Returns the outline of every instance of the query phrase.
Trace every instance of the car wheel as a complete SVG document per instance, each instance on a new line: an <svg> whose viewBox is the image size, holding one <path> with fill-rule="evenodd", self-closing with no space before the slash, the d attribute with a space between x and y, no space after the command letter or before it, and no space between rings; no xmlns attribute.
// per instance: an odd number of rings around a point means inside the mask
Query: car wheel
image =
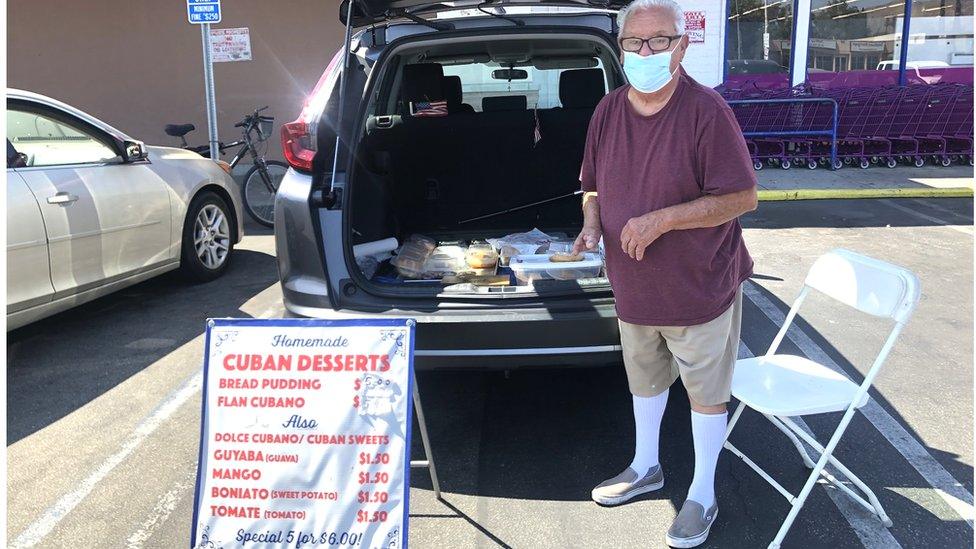
<svg viewBox="0 0 976 549"><path fill-rule="evenodd" d="M233 248L232 231L232 220L229 213L230 209L222 198L211 192L204 192L195 197L188 208L182 233L181 256L181 272L190 280L201 282L213 280L221 276L228 266Z"/></svg>

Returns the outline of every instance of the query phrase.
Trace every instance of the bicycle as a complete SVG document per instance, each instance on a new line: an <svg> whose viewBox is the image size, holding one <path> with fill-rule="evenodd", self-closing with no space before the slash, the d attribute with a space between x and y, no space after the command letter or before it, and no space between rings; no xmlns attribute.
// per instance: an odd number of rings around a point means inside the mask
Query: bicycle
<svg viewBox="0 0 976 549"><path fill-rule="evenodd" d="M282 179L287 171L288 165L282 162L265 160L263 154L259 154L257 147L269 139L273 128L274 117L259 115L268 107L264 106L245 117L233 127L242 129L242 139L229 143L217 142L220 154L229 149L240 147L229 164L231 170L244 158L245 154L249 154L253 164L244 177L242 188L243 205L248 214L257 222L267 227L274 227L273 212L275 195ZM187 143L185 136L197 128L192 124L169 124L164 127L165 134L181 139L181 148L195 152L210 159L210 145L192 146ZM251 135L256 132L256 137Z"/></svg>

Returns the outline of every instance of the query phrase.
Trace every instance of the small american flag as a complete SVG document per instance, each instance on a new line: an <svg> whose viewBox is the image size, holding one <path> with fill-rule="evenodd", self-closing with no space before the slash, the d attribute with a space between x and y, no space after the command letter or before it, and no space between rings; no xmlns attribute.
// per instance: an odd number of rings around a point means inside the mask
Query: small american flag
<svg viewBox="0 0 976 549"><path fill-rule="evenodd" d="M440 117L448 115L447 101L423 101L412 103L412 114L416 117Z"/></svg>

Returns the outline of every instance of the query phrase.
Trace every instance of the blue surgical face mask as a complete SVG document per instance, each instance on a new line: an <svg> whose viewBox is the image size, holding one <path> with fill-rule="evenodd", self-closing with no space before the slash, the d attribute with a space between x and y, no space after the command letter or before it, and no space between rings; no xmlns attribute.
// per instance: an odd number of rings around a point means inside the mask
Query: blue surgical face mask
<svg viewBox="0 0 976 549"><path fill-rule="evenodd" d="M670 81L674 74L670 69L670 64L672 57L671 51L645 56L632 52L625 51L623 68L630 84L637 90L643 93L653 93L663 88Z"/></svg>

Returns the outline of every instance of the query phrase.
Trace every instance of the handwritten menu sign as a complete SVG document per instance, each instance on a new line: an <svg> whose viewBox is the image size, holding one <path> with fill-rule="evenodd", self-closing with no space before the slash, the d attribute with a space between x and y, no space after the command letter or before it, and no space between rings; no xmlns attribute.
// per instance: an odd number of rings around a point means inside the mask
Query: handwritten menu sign
<svg viewBox="0 0 976 549"><path fill-rule="evenodd" d="M405 319L348 320L250 319L213 319L207 324L201 437L190 548L294 548L351 547L397 549L407 546L409 463L414 321Z"/></svg>

